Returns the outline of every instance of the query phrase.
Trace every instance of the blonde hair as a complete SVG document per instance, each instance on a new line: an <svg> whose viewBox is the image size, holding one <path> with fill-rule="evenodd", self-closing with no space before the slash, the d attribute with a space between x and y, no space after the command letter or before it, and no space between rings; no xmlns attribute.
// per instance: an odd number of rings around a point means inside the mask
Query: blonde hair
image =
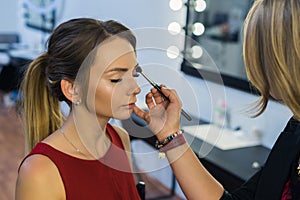
<svg viewBox="0 0 300 200"><path fill-rule="evenodd" d="M25 148L26 154L39 142L45 138L51 133L61 126L62 120L62 115L60 109L59 100L51 95L48 91L46 83L46 76L43 75L43 68L45 65L45 61L48 55L44 54L37 58L30 64L28 69L25 75L24 80L31 80L29 81L24 81L22 85L24 99L22 103L23 111L22 113L24 122L25 133L25 137L26 143Z"/></svg>
<svg viewBox="0 0 300 200"><path fill-rule="evenodd" d="M132 45L135 50L136 46L136 39L132 32L126 27L118 22L111 20L105 22L88 18L78 18L72 19L59 25L53 32L50 37L48 42L47 51L34 60L29 66L24 77L21 87L22 100L20 110L23 118L25 129L26 149L26 153L32 150L35 145L60 127L62 123L62 116L59 101L66 101L69 106L73 103L65 97L61 89L61 80L75 81L78 72L82 64L95 47L109 37L116 35L127 40Z"/></svg>
<svg viewBox="0 0 300 200"><path fill-rule="evenodd" d="M243 51L246 71L250 81L259 91L261 96L256 105L256 111L255 116L260 115L267 108L270 93L289 107L297 119L300 120L300 86L297 82L300 78L300 5L300 1L296 0L256 0L253 5L248 14L245 21L244 32L244 44Z"/></svg>

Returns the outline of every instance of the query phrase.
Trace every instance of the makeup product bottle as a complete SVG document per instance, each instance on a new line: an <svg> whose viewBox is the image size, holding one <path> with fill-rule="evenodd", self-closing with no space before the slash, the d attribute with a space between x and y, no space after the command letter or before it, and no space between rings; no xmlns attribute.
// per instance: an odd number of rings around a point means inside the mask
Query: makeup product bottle
<svg viewBox="0 0 300 200"><path fill-rule="evenodd" d="M230 129L230 116L228 107L226 103L227 102L221 101L223 100L218 100L218 101L215 107L214 106L213 121L214 125L218 126L219 127L226 128Z"/></svg>

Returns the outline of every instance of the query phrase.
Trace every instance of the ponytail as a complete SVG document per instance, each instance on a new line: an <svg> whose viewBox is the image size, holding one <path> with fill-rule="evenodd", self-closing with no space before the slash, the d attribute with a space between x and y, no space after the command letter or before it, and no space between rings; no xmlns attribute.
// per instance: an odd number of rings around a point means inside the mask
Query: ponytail
<svg viewBox="0 0 300 200"><path fill-rule="evenodd" d="M23 98L21 103L22 109L22 117L24 122L25 134L25 152L28 153L32 150L34 146L60 127L62 122L62 116L60 108L59 100L53 97L49 92L47 88L47 83L48 79L45 74L45 69L47 65L47 53L44 53L34 60L29 66L26 73L21 87Z"/></svg>

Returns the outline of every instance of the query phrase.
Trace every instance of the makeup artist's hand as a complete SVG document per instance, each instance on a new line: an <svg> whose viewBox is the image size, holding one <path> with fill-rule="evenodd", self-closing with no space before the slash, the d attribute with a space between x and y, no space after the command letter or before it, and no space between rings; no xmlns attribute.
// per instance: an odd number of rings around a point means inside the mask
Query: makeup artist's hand
<svg viewBox="0 0 300 200"><path fill-rule="evenodd" d="M168 89L161 84L161 89L165 96L169 98L169 101L163 98L163 96L159 93L157 89L153 88L151 90L146 96L145 100L148 107L149 111L144 111L137 107L134 108L134 111L137 116L145 120L148 124L150 128L156 135L159 140L163 140L168 136L174 133L180 129L180 117L182 104L180 99L178 96L176 91L172 89Z"/></svg>

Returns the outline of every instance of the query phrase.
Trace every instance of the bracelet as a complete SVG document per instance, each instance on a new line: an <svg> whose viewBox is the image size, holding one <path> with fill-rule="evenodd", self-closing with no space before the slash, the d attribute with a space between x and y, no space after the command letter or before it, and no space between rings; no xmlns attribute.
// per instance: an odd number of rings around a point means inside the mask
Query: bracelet
<svg viewBox="0 0 300 200"><path fill-rule="evenodd" d="M174 139L174 138L183 133L183 131L181 128L180 130L171 135L167 137L161 142L160 142L157 140L156 139L155 146L158 150L162 148L163 146L167 144Z"/></svg>
<svg viewBox="0 0 300 200"><path fill-rule="evenodd" d="M181 145L186 143L186 140L183 134L180 134L180 135L170 142L164 146L160 149L159 150L160 152L164 152L164 153L168 151Z"/></svg>
<svg viewBox="0 0 300 200"><path fill-rule="evenodd" d="M156 143L157 144L156 147L157 147L159 151L158 154L158 158L160 158L162 159L166 157L165 152L166 152L181 145L186 143L186 140L183 134L183 130L181 130L168 137L162 142L160 144L157 140Z"/></svg>

